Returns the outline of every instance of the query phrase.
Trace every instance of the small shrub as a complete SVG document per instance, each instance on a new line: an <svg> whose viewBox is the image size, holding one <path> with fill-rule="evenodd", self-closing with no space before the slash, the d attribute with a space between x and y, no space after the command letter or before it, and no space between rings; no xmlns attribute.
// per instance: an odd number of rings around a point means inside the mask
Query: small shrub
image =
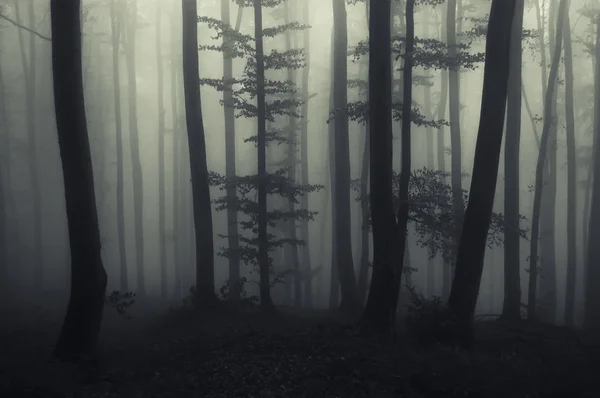
<svg viewBox="0 0 600 398"><path fill-rule="evenodd" d="M128 308L132 306L135 302L134 297L137 295L133 292L128 292L122 293L117 290L113 290L110 294L105 296L105 305L106 305L117 311L118 314L125 317L127 319L133 318L127 312Z"/></svg>

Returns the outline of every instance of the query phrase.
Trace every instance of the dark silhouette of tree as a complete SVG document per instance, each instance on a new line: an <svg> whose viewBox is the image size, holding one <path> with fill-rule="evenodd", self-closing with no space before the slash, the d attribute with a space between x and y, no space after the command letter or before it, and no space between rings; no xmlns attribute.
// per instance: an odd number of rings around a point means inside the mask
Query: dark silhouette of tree
<svg viewBox="0 0 600 398"><path fill-rule="evenodd" d="M210 195L209 176L207 165L205 137L200 92L198 49L197 7L196 0L182 0L182 27L183 33L182 44L184 95L192 188L193 222L194 220L196 265L195 304L197 308L213 305L216 300L214 278L214 257L212 212Z"/></svg>
<svg viewBox="0 0 600 398"><path fill-rule="evenodd" d="M480 118L471 185L458 252L455 275L448 302L449 311L454 315L462 341L468 345L472 340L474 314L482 275L486 243L493 207L502 141L509 74L509 62L511 30L516 3L514 0L492 0L486 39L486 53Z"/></svg>
<svg viewBox="0 0 600 398"><path fill-rule="evenodd" d="M507 100L507 115L504 160L504 203L506 226L504 233L504 296L502 316L508 320L520 319L521 309L520 264L520 218L519 211L520 181L519 177L521 126L522 98L522 36L524 9L524 2L518 2L516 8L512 27L510 57L510 70Z"/></svg>
<svg viewBox="0 0 600 398"><path fill-rule="evenodd" d="M69 302L65 319L54 353L61 359L75 360L83 356L93 354L96 348L103 312L107 278L102 262L100 236L89 142L87 130L83 90L83 82L81 58L81 43L80 0L69 1L54 0L50 2L52 41L52 62L55 108L58 138L63 174L71 256L71 285Z"/></svg>

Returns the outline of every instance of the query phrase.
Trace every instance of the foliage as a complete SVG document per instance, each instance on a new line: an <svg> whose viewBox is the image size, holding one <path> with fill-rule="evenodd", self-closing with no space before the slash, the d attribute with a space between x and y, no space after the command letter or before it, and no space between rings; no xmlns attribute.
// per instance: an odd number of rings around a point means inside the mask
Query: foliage
<svg viewBox="0 0 600 398"><path fill-rule="evenodd" d="M119 315L124 316L127 320L132 318L128 313L128 308L132 306L135 302L134 297L137 295L133 292L128 292L122 293L117 290L113 290L110 294L105 296L105 304L115 310Z"/></svg>
<svg viewBox="0 0 600 398"><path fill-rule="evenodd" d="M452 237L455 230L452 208L453 199L451 185L447 183L450 173L422 168L412 172L409 191L409 222L414 225L418 245L428 250L430 258L440 255L445 258L449 256L452 251ZM503 244L505 224L503 214L493 212L491 218L490 229L488 233L488 247L499 246ZM396 201L396 209L399 205L398 198L399 180L398 175L394 172L393 181L394 196ZM353 190L359 192L360 184L359 180L353 180L352 185ZM465 208L468 201L468 191L463 189L463 201ZM520 229L521 238L527 239L527 229ZM368 196L364 198L358 197L356 201L369 200ZM526 217L520 216L520 220L524 221Z"/></svg>

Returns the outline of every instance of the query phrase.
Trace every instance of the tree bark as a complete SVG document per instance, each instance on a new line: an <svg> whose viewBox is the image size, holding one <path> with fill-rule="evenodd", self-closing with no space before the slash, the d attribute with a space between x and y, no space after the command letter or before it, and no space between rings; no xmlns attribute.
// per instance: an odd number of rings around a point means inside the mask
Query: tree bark
<svg viewBox="0 0 600 398"><path fill-rule="evenodd" d="M118 15L116 0L111 0L110 4L111 22L112 50L112 64L114 100L115 128L116 154L116 166L117 170L116 183L117 219L117 234L120 270L120 288L122 293L129 291L126 249L125 231L124 190L123 147L121 106L120 79L119 52L121 29L121 25Z"/></svg>
<svg viewBox="0 0 600 398"><path fill-rule="evenodd" d="M347 102L347 20L345 0L333 0L334 37L333 42L333 91L335 115L335 191L336 223L335 227L336 241L335 247L338 265L342 299L340 305L341 310L348 313L353 313L357 310L356 279L352 255L350 196L350 167L348 119L346 110Z"/></svg>
<svg viewBox="0 0 600 398"><path fill-rule="evenodd" d="M392 327L392 317L390 305L393 299L394 271L398 262L398 229L394 212L392 181L393 156L392 149L392 102L391 37L390 24L391 0L385 0L378 3L378 7L370 7L369 40L369 113L370 127L369 131L370 149L370 200L373 240L373 272L367 301L361 324L379 333L388 333Z"/></svg>
<svg viewBox="0 0 600 398"><path fill-rule="evenodd" d="M502 317L508 320L515 320L520 319L521 301L520 272L520 233L519 210L520 184L519 171L522 100L522 34L524 10L524 1L518 1L516 8L512 27L510 57L510 70L507 100L506 132L504 158L505 177L504 194L505 221L504 242L504 295Z"/></svg>
<svg viewBox="0 0 600 398"><path fill-rule="evenodd" d="M567 264L566 288L565 301L565 325L572 327L574 324L575 300L575 293L577 262L577 175L575 129L574 102L574 83L573 58L571 32L569 13L566 12L564 22L564 40L565 88L566 139L567 147Z"/></svg>
<svg viewBox="0 0 600 398"><path fill-rule="evenodd" d="M455 276L448 302L449 309L455 317L464 344L473 344L473 320L481 281L487 238L494 201L502 142L508 86L511 29L517 0L492 0L486 43L486 53L480 118L469 199L465 214L462 236L459 246Z"/></svg>
<svg viewBox="0 0 600 398"><path fill-rule="evenodd" d="M594 243L600 242L600 179L596 177L600 175L600 61L600 14L596 18L596 38L595 55L596 59L595 68L595 80L594 89L595 93L594 108L594 170L594 174L589 222L589 237L587 269L586 271L584 326L588 329L595 331L600 330L600 289L598 289L600 278L600 245Z"/></svg>
<svg viewBox="0 0 600 398"><path fill-rule="evenodd" d="M235 40L230 34L224 33L223 38L223 79L224 83L223 91L226 159L226 178L230 181L234 181L236 174L236 134L232 86L231 82L233 78L233 58L232 49ZM238 224L238 215L236 207L236 200L237 196L235 184L229 183L226 188L227 202L227 236L230 253L228 258L229 278L229 300L235 302L239 300L241 292L240 279L240 266ZM221 18L224 24L230 29L231 20L230 15L230 0L221 0ZM239 5L238 14L240 17L244 6Z"/></svg>
<svg viewBox="0 0 600 398"><path fill-rule="evenodd" d="M34 286L37 293L40 293L43 287L44 269L43 241L42 236L42 217L41 213L42 199L39 175L37 143L37 129L36 122L37 118L36 105L36 65L35 56L36 56L35 35L30 35L28 44L29 56L29 61L27 58L27 51L22 29L18 29L18 38L25 84L25 91L26 127L28 143L28 158L29 174L32 188L33 205L34 275ZM35 23L35 12L33 0L28 0L27 5L29 23L32 27ZM20 8L19 4L23 1L16 0L14 4L17 22L21 22Z"/></svg>
<svg viewBox="0 0 600 398"><path fill-rule="evenodd" d="M534 197L532 216L532 223L530 247L530 268L529 273L528 310L528 319L532 320L536 319L537 284L538 272L537 266L538 254L538 240L540 236L540 219L544 173L544 164L551 133L552 115L552 102L556 85L562 45L563 23L559 23L557 27L554 51L545 98L544 115L544 121L536 169L536 173ZM562 21L565 14L566 0L561 0L559 5L558 20Z"/></svg>
<svg viewBox="0 0 600 398"><path fill-rule="evenodd" d="M257 135L258 165L258 238L259 242L258 253L258 258L260 277L260 289L261 307L264 311L271 312L274 308L271 297L270 284L267 226L267 200L266 189L267 181L266 158L266 107L264 57L263 36L262 5L261 0L254 0L254 18L255 36L257 93L256 91L258 120Z"/></svg>
<svg viewBox="0 0 600 398"><path fill-rule="evenodd" d="M64 360L76 360L95 352L103 313L107 276L102 263L99 225L98 221L91 156L85 113L81 56L80 0L69 1L54 0L50 2L52 41L52 61L55 109L59 147L62 164L71 256L71 285L69 302L65 319L55 350L55 355Z"/></svg>
<svg viewBox="0 0 600 398"><path fill-rule="evenodd" d="M136 263L136 290L137 296L146 296L145 281L144 248L143 211L144 202L143 193L143 176L140 156L137 105L136 58L136 41L137 19L138 8L137 5L138 0L132 0L130 3L132 8L130 10L126 8L123 17L127 19L124 38L125 56L127 69L128 93L129 132L130 152L132 167L133 191L133 199Z"/></svg>

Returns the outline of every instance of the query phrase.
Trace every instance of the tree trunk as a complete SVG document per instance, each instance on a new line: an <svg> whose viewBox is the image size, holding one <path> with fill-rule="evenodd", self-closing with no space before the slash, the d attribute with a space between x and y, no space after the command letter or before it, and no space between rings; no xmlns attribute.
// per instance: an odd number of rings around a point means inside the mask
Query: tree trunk
<svg viewBox="0 0 600 398"><path fill-rule="evenodd" d="M144 204L143 191L143 177L140 156L137 108L136 56L136 46L137 12L138 14L137 0L132 0L130 3L132 7L131 11L126 8L125 18L127 25L125 39L125 56L127 68L128 93L129 133L131 164L132 162L133 195L136 265L137 276L136 281L136 291L137 295L142 297L146 295L145 285L143 219L143 208Z"/></svg>
<svg viewBox="0 0 600 398"><path fill-rule="evenodd" d="M455 276L448 302L449 309L455 317L464 344L471 345L473 337L473 320L481 281L487 238L494 201L502 142L508 86L511 33L516 0L493 0L490 13L486 43L486 54L480 118L469 199L465 214L462 236L459 246Z"/></svg>
<svg viewBox="0 0 600 398"><path fill-rule="evenodd" d="M64 360L76 360L95 352L102 319L107 277L102 261L99 225L97 213L91 155L87 130L84 100L81 55L80 0L67 1L53 0L50 3L52 42L52 61L55 111L60 154L62 163L71 256L71 284L69 304L61 332L55 350L55 355Z"/></svg>
<svg viewBox="0 0 600 398"><path fill-rule="evenodd" d="M342 296L340 308L343 312L353 313L358 309L356 291L356 277L353 263L352 252L350 194L350 166L348 121L346 109L347 103L347 21L345 0L333 0L334 37L333 44L333 91L335 115L335 190L336 224L334 229L336 236L336 252Z"/></svg>
<svg viewBox="0 0 600 398"><path fill-rule="evenodd" d="M519 170L522 101L522 34L524 10L524 1L518 1L512 26L510 57L510 70L507 100L506 132L504 158L505 177L504 194L505 221L506 225L504 233L504 295L502 317L508 320L515 320L520 319L521 292L520 281L520 230L519 209L520 185Z"/></svg>
<svg viewBox="0 0 600 398"><path fill-rule="evenodd" d="M166 235L166 206L165 202L166 198L165 177L165 127L164 88L164 70L162 48L162 40L161 17L162 9L159 1L157 2L156 19L156 48L157 66L158 126L158 213L159 244L158 246L160 266L160 288L162 300L166 300L168 296L168 288Z"/></svg>
<svg viewBox="0 0 600 398"><path fill-rule="evenodd" d="M595 331L600 330L600 289L598 289L600 281L600 245L594 243L600 242L600 179L596 177L600 175L600 61L600 14L596 19L595 77L594 126L594 176L590 214L589 221L589 234L588 257L586 274L585 299L584 326L589 329Z"/></svg>
<svg viewBox="0 0 600 398"><path fill-rule="evenodd" d="M392 150L392 88L390 20L391 0L379 2L378 7L370 7L369 41L369 114L370 126L369 130L370 148L370 200L373 240L373 270L370 288L362 322L365 326L379 333L388 333L392 327L392 317L390 305L393 299L394 271L398 263L398 227L395 219L392 182L393 155Z"/></svg>
<svg viewBox="0 0 600 398"><path fill-rule="evenodd" d="M22 29L18 29L18 38L23 70L25 85L25 93L26 125L28 144L28 162L33 200L33 227L34 251L34 286L37 293L40 293L43 287L44 269L43 241L42 238L41 189L39 177L37 142L37 129L36 122L37 118L36 105L36 66L35 55L36 57L35 35L31 34L29 38L29 61L27 58L27 51ZM29 26L35 26L35 13L33 0L29 0L27 3ZM16 21L21 23L20 9L19 5L23 1L15 0L15 5Z"/></svg>
<svg viewBox="0 0 600 398"><path fill-rule="evenodd" d="M182 26L183 34L182 45L185 106L192 190L192 201L195 238L196 284L196 307L215 305L216 299L214 277L214 252L212 214L204 128L201 103L199 74L197 16L197 7L196 0L182 0Z"/></svg>
<svg viewBox="0 0 600 398"><path fill-rule="evenodd" d="M399 207L397 216L398 224L398 263L395 272L394 288L391 306L391 316L393 322L397 309L405 259L409 256L406 253L408 244L407 233L407 229L409 214L409 186L411 171L411 125L412 121L410 116L412 112L412 78L414 43L415 39L414 26L414 12L415 0L406 0L406 46L403 70L403 103L401 168L399 187Z"/></svg>
<svg viewBox="0 0 600 398"><path fill-rule="evenodd" d="M556 85L562 45L563 23L559 23L557 27L554 52L549 77L547 89L545 94L544 121L536 169L536 173L534 197L532 217L532 223L530 247L530 263L529 280L528 303L528 319L532 320L536 319L537 278L538 274L537 262L538 258L538 240L540 236L540 219L544 173L544 164L551 132L552 116L552 102ZM558 15L558 20L563 21L566 5L566 0L561 0Z"/></svg>
<svg viewBox="0 0 600 398"><path fill-rule="evenodd" d="M182 281L182 256L181 254L183 247L180 237L181 228L180 223L180 193L181 185L180 166L181 160L179 155L181 148L181 140L180 135L182 131L180 120L178 101L178 86L177 71L182 69L180 62L181 61L175 45L177 39L176 31L179 25L173 14L171 18L171 73L170 86L172 123L173 135L172 149L173 163L173 206L172 210L173 228L173 242L174 280L174 299L179 299L183 296ZM178 10L174 10L174 15L177 11Z"/></svg>
<svg viewBox="0 0 600 398"><path fill-rule="evenodd" d="M440 70L441 78L440 98L436 114L438 119L445 119L446 117L448 96L448 88L449 84L448 80L448 71L444 70ZM445 148L445 140L446 130L444 125L440 125L437 132L437 160L438 168L442 173L446 173ZM442 275L442 299L447 300L449 296L452 283L451 268L451 262L449 261L448 256L443 256ZM445 36L447 20L443 14L441 22L440 40L445 42ZM444 184L446 181L444 177Z"/></svg>
<svg viewBox="0 0 600 398"><path fill-rule="evenodd" d="M460 82L459 70L457 52L458 54L456 32L457 14L456 10L457 6L457 0L448 0L447 6L446 23L448 50L448 57L457 64L449 67L449 112L451 151L451 175L452 197L452 208L454 227L452 242L451 267L455 270L456 260L464 214L462 186L462 154L460 130L460 96L459 92Z"/></svg>
<svg viewBox="0 0 600 398"><path fill-rule="evenodd" d="M369 152L369 134L370 124L367 118L365 133L361 169L360 187L361 209L361 252L360 265L357 290L360 306L364 305L366 299L369 283L369 226L370 220L369 207L369 203L366 199L368 194L369 172L369 163L370 159Z"/></svg>
<svg viewBox="0 0 600 398"><path fill-rule="evenodd" d="M258 117L257 138L258 162L258 258L260 277L260 289L261 307L264 311L271 312L274 308L270 291L270 283L267 226L267 200L266 189L267 181L266 158L266 107L264 57L262 18L262 7L261 0L254 0L254 16L256 59L256 77L257 93L256 91Z"/></svg>
<svg viewBox="0 0 600 398"><path fill-rule="evenodd" d="M301 135L300 139L301 143L301 180L303 185L309 185L308 148L308 110L309 88L310 64L310 30L306 28L303 32L303 43L305 54L305 65L302 72L302 96L303 102L301 110L302 119L301 124ZM313 279L310 275L312 269L311 264L309 240L309 226L308 221L301 221L300 230L301 238L304 242L301 253L302 265L302 271L305 276L304 281L304 304L307 309L313 309ZM303 23L308 25L310 21L309 14L309 2L304 1L302 7L302 13ZM304 194L300 200L300 205L303 210L308 210L308 194Z"/></svg>
<svg viewBox="0 0 600 398"><path fill-rule="evenodd" d="M116 0L111 0L110 4L111 20L112 52L112 63L114 98L115 128L116 154L116 166L117 170L116 183L117 219L117 234L119 255L120 271L120 288L122 293L129 291L126 249L125 231L124 190L123 149L122 126L119 59L119 50L121 30L121 24L118 15Z"/></svg>
<svg viewBox="0 0 600 398"><path fill-rule="evenodd" d="M575 131L574 100L574 82L573 61L572 44L570 26L569 13L566 12L564 22L564 49L565 53L564 57L565 69L565 103L566 125L567 161L568 170L567 174L567 269L565 303L565 324L571 328L574 324L575 300L575 293L577 262L577 215L576 211L577 205L577 175L576 154Z"/></svg>
<svg viewBox="0 0 600 398"><path fill-rule="evenodd" d="M227 32L223 36L223 79L224 83L223 90L224 115L226 158L226 178L230 181L234 181L236 174L236 133L232 86L231 82L233 78L233 58L232 49L236 40ZM230 253L228 258L229 278L229 300L235 302L239 300L241 292L240 279L240 266L237 205L236 200L237 196L235 184L228 184L226 188L227 202L227 236ZM225 25L230 26L230 0L221 0L221 19ZM242 15L243 5L239 5L238 15Z"/></svg>
<svg viewBox="0 0 600 398"><path fill-rule="evenodd" d="M331 213L331 265L330 286L329 309L337 309L339 305L340 286L338 260L336 248L337 246L337 237L335 227L337 224L336 192L335 157L335 126L336 120L332 119L329 123L328 128L328 132L329 186ZM334 102L334 84L333 77L334 73L333 54L332 50L331 63L331 77L329 101L330 116L335 111ZM333 43L333 29L331 42Z"/></svg>

